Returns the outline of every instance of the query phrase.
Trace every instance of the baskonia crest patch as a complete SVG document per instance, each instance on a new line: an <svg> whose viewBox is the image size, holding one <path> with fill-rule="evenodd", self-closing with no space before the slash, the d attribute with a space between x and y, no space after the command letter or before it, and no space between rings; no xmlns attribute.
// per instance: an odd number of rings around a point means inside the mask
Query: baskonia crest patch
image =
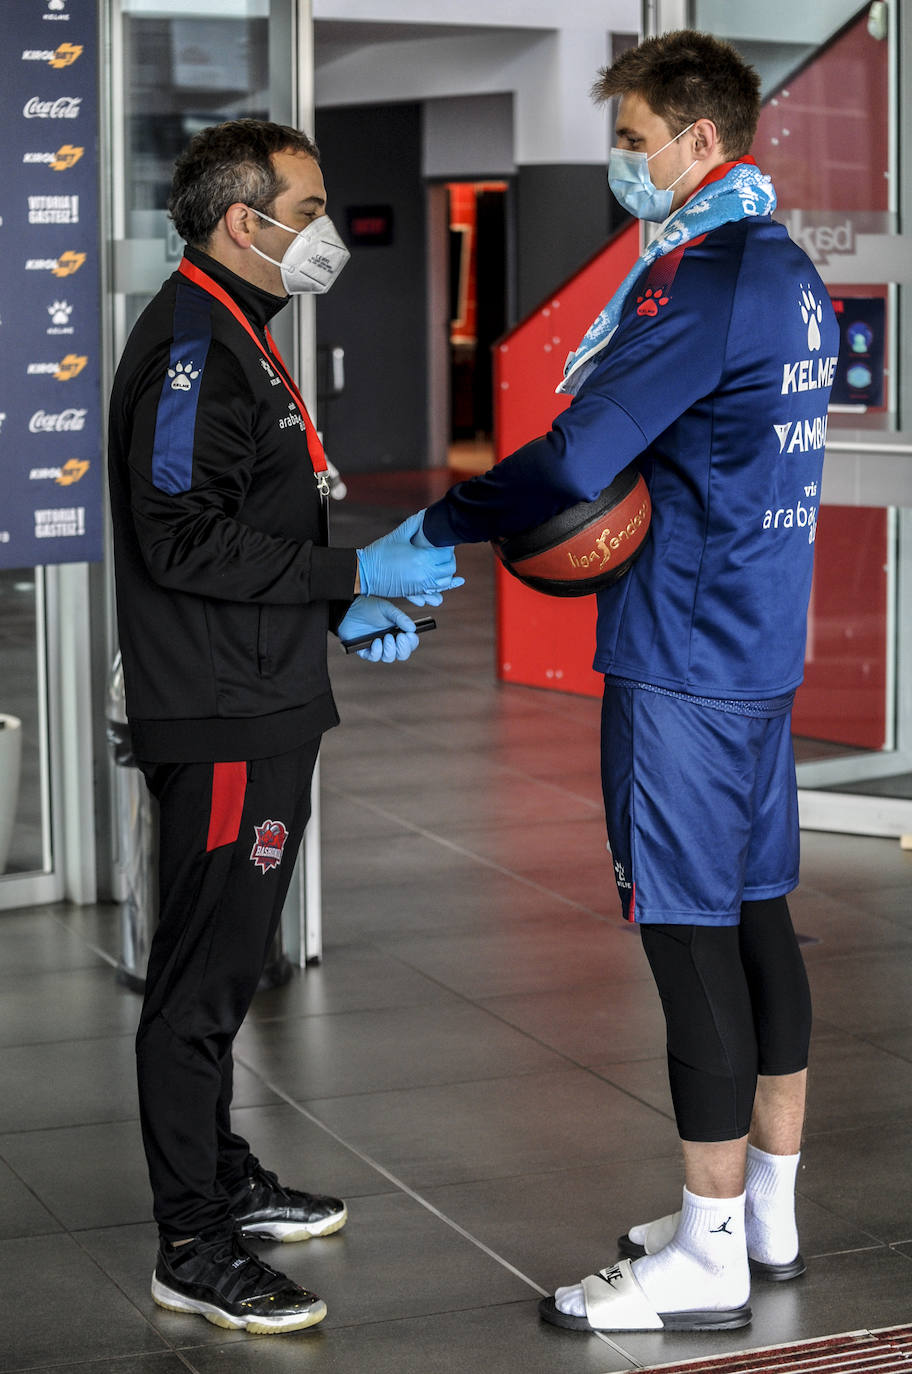
<svg viewBox="0 0 912 1374"><path fill-rule="evenodd" d="M255 827L255 842L249 858L265 873L270 869L280 865L288 833L286 828L281 821L267 819L263 824Z"/></svg>

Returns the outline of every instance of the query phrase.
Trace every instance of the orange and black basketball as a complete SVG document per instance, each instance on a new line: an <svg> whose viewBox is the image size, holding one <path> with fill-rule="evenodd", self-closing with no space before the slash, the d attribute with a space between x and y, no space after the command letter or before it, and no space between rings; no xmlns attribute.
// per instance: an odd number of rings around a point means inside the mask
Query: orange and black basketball
<svg viewBox="0 0 912 1374"><path fill-rule="evenodd" d="M579 502L531 530L506 538L493 546L507 570L531 588L549 595L567 597L591 594L614 583L629 569L644 545L651 519L651 505L647 485L635 464L630 464L591 502Z"/></svg>

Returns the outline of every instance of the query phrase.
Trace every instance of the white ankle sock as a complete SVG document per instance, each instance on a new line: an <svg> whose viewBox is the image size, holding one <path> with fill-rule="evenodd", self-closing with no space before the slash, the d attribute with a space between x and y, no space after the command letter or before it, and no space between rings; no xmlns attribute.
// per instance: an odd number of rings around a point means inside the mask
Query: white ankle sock
<svg viewBox="0 0 912 1374"><path fill-rule="evenodd" d="M787 1264L796 1258L799 1246L795 1215L795 1182L800 1155L775 1155L764 1152L749 1144L747 1150L745 1227L750 1258L769 1264Z"/></svg>
<svg viewBox="0 0 912 1374"><path fill-rule="evenodd" d="M684 1187L681 1215L675 1235L667 1245L653 1254L634 1261L632 1271L657 1312L727 1309L742 1306L749 1298L750 1284L744 1228L745 1194L732 1199L702 1198L691 1193ZM555 1299L560 1310L570 1315L585 1316L585 1304L581 1284L555 1290Z"/></svg>
<svg viewBox="0 0 912 1374"><path fill-rule="evenodd" d="M685 1186L681 1215L674 1237L667 1245L653 1254L634 1261L633 1272L657 1312L703 1309L719 1310L741 1306L749 1298L750 1284L744 1228L744 1195L729 1199L705 1198L692 1194Z"/></svg>

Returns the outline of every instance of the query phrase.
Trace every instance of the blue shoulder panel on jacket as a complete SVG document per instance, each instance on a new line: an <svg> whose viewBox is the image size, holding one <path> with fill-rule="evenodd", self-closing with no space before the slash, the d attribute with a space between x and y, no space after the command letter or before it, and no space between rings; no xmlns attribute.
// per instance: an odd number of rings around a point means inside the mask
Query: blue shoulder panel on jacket
<svg viewBox="0 0 912 1374"><path fill-rule="evenodd" d="M211 340L211 297L190 284L180 280L177 287L174 311L172 348L157 410L152 460L152 482L158 488L170 495L186 491L191 487L195 427L202 373Z"/></svg>

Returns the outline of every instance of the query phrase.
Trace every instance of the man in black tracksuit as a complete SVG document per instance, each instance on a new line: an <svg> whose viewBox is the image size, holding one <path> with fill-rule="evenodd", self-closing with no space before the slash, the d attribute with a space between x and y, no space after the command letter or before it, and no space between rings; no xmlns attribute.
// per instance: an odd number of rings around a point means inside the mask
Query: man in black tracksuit
<svg viewBox="0 0 912 1374"><path fill-rule="evenodd" d="M327 671L326 636L331 627L347 639L375 635L363 658L406 659L418 643L412 620L383 596L408 596L421 605L455 583L452 550L431 550L412 520L363 550L327 546L325 457L302 400L269 335L268 322L295 290L325 291L348 257L325 211L325 191L314 145L296 130L245 119L202 131L177 162L170 205L176 227L188 244L184 260L139 319L123 353L111 397L109 464L119 628L133 749L160 809L160 921L152 944L137 1045L141 1123L161 1240L152 1294L163 1307L199 1313L220 1325L262 1332L297 1329L322 1320L325 1303L257 1259L241 1242L239 1232L290 1241L338 1231L347 1221L344 1202L284 1187L231 1128L232 1043L257 985L277 925L308 814L311 778L323 732L338 723Z"/></svg>

